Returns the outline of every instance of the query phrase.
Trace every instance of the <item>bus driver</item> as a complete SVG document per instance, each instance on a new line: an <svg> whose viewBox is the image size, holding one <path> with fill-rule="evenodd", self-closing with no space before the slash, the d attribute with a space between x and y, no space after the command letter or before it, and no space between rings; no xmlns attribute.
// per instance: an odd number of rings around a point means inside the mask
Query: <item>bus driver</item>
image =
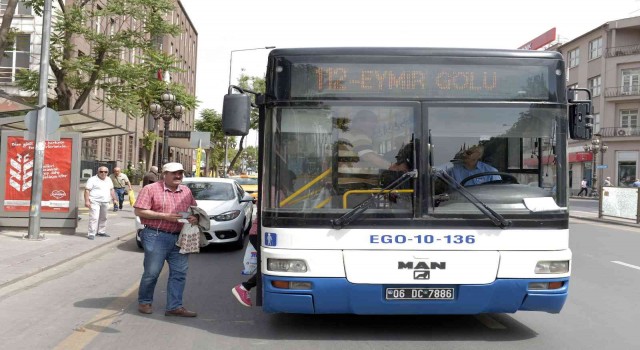
<svg viewBox="0 0 640 350"><path fill-rule="evenodd" d="M461 152L459 159L455 159L453 167L447 168L447 173L453 177L458 182L472 175L487 172L498 172L498 170L492 166L481 161L484 151L484 147L480 145L472 146ZM469 186L478 185L486 182L495 181L500 181L501 177L497 175L487 175L474 178L461 185Z"/></svg>

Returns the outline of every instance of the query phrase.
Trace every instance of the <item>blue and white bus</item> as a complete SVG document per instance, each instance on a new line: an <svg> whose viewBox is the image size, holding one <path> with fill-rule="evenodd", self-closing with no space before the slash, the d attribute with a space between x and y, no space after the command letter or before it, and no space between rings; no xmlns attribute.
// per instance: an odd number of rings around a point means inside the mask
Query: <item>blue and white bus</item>
<svg viewBox="0 0 640 350"><path fill-rule="evenodd" d="M521 310L560 312L568 294L571 267L567 186L567 138L587 139L591 137L590 97L576 101L579 91L565 91L565 67L561 54L552 52L464 49L392 48L308 48L272 50L268 59L265 92L260 94L231 85L223 107L223 125L228 136L248 133L250 108L258 107L260 120L259 135L261 196L258 203L261 287L258 298L265 312L293 313L426 314L512 313Z"/></svg>

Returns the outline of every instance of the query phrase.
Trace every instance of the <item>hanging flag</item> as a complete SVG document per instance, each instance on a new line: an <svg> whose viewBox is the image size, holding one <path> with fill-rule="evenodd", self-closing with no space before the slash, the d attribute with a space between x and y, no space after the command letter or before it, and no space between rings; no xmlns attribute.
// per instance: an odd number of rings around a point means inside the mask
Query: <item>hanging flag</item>
<svg viewBox="0 0 640 350"><path fill-rule="evenodd" d="M201 148L197 148L196 158L195 162L196 164L195 177L200 177L201 164L202 154L203 149Z"/></svg>

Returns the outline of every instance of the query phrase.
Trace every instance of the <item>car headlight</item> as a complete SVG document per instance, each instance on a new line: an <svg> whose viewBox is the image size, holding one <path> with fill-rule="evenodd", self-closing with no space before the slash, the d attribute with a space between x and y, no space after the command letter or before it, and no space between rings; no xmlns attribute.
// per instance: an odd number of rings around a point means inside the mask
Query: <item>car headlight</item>
<svg viewBox="0 0 640 350"><path fill-rule="evenodd" d="M268 258L267 261L267 270L271 271L290 272L295 272L302 273L307 271L307 266L305 260L295 259L280 259Z"/></svg>
<svg viewBox="0 0 640 350"><path fill-rule="evenodd" d="M569 260L564 260L562 261L538 261L535 268L535 274L561 274L569 272Z"/></svg>
<svg viewBox="0 0 640 350"><path fill-rule="evenodd" d="M212 216L209 218L216 221L228 221L232 220L236 218L240 215L241 211L239 210L232 210L234 211L229 211L218 215Z"/></svg>

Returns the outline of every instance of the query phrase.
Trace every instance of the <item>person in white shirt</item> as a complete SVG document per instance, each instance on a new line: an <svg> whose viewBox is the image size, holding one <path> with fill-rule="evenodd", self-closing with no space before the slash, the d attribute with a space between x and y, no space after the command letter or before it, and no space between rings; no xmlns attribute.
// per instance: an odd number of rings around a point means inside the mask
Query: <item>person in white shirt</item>
<svg viewBox="0 0 640 350"><path fill-rule="evenodd" d="M88 179L84 191L85 206L90 209L90 215L88 227L88 239L93 240L96 235L105 237L109 237L106 231L107 214L110 202L114 202L114 206L118 206L118 201L114 189L112 180L106 177L109 172L108 167L98 167L98 174Z"/></svg>

